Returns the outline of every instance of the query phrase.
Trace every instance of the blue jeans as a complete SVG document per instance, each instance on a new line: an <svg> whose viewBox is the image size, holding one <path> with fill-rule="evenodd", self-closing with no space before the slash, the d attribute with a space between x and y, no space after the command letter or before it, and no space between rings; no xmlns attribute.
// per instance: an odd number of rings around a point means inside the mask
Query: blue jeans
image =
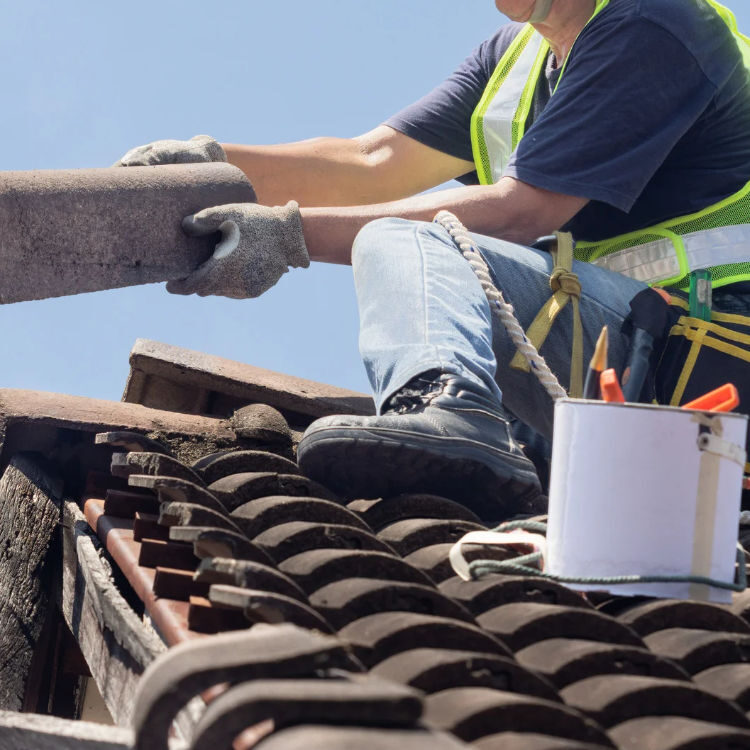
<svg viewBox="0 0 750 750"><path fill-rule="evenodd" d="M516 349L501 323L491 314L489 304L475 274L445 229L436 224L395 219L379 219L365 226L354 241L352 262L360 315L360 350L373 390L378 413L387 399L416 375L435 369L464 377L496 395L516 416L547 437L552 435L553 402L533 374L509 368ZM586 263L573 262L582 285L581 308L584 337L584 361L587 365L603 325L609 328L609 365L622 372L627 354L627 341L619 329L629 310L629 301L646 286L642 283ZM480 235L473 236L492 273L493 279L526 330L552 293L548 284L553 265L549 253ZM559 315L541 353L564 387L568 389L572 338L572 305L568 305Z"/></svg>

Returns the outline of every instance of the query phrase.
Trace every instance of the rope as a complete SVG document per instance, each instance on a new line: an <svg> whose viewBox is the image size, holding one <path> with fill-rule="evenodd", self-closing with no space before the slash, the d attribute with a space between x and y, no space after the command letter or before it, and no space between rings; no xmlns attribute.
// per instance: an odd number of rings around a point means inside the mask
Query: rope
<svg viewBox="0 0 750 750"><path fill-rule="evenodd" d="M528 362L531 370L554 401L568 395L541 355L528 338L515 316L513 307L504 298L502 294L492 282L489 269L468 231L454 214L444 210L437 214L435 221L448 231L456 245L475 273L489 302L492 311L502 323L516 347Z"/></svg>
<svg viewBox="0 0 750 750"><path fill-rule="evenodd" d="M559 576L542 571L539 567L530 567L535 564L542 564L543 556L538 552L503 561L489 560L475 560L467 566L473 580L477 580L487 575L495 573L510 575L526 575L554 581L565 584L596 585L621 585L645 583L684 583L705 585L716 588L739 592L745 591L747 587L747 575L744 548L738 544L736 561L738 570L736 583L717 580L709 577L688 575L682 576L653 576L639 575L600 577L573 577ZM515 521L499 525L494 531L501 533L517 529L546 534L546 525L538 522Z"/></svg>

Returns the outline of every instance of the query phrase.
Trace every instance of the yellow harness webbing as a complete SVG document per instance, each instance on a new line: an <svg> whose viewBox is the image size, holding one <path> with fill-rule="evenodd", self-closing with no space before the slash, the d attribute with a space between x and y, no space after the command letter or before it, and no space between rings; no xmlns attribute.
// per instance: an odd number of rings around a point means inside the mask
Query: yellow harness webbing
<svg viewBox="0 0 750 750"><path fill-rule="evenodd" d="M570 397L581 398L583 394L583 332L580 311L581 284L577 276L572 270L574 244L572 234L556 232L556 249L550 251L554 264L549 283L553 294L538 314L526 332L527 339L539 350L544 343L558 314L564 309L568 302L572 301L573 319L573 333L569 393ZM528 362L518 351L511 362L512 368L528 372L530 367Z"/></svg>

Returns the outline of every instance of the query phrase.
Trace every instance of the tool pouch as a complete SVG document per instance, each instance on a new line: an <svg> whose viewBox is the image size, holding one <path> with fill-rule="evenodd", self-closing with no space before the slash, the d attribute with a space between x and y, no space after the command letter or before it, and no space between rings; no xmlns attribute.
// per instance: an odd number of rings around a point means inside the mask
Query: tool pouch
<svg viewBox="0 0 750 750"><path fill-rule="evenodd" d="M654 381L655 400L660 404L680 406L730 381L737 387L740 397L740 404L736 411L750 415L750 315L712 312L710 321L690 317L687 312L687 302L681 298L673 296L671 305L672 321L661 356L656 367ZM746 474L750 470L750 466L746 466Z"/></svg>

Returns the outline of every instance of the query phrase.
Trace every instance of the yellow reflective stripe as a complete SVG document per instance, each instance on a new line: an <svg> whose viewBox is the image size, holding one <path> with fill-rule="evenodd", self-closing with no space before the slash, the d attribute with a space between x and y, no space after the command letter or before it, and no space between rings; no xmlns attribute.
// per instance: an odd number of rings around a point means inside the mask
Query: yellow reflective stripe
<svg viewBox="0 0 750 750"><path fill-rule="evenodd" d="M473 156L480 183L484 185L492 184L492 178L491 163L485 138L483 124L484 118L492 101L514 66L520 53L529 43L535 33L535 29L528 24L516 37L500 60L471 118L471 137Z"/></svg>
<svg viewBox="0 0 750 750"><path fill-rule="evenodd" d="M539 81L542 69L546 62L550 47L546 41L543 41L533 66L525 87L517 110L513 119L512 128L512 149L515 150L525 134L527 122L532 108L534 92Z"/></svg>
<svg viewBox="0 0 750 750"><path fill-rule="evenodd" d="M672 395L670 402L670 406L679 406L685 391L688 382L695 366L701 346L703 337L705 337L705 331L699 332L699 336L694 340L684 366L677 383L675 390Z"/></svg>

